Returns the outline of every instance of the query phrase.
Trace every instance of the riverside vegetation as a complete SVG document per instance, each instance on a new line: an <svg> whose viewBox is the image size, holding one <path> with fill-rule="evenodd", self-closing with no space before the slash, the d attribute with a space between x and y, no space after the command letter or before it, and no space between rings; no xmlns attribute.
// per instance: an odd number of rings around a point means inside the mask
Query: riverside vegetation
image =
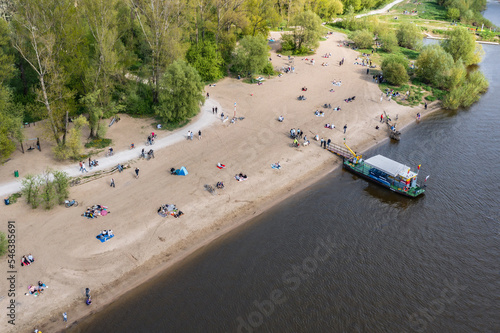
<svg viewBox="0 0 500 333"><path fill-rule="evenodd" d="M483 55L482 45L476 43L475 29L471 31L470 24L476 26L485 24L487 29L498 29L479 14L485 7L485 1L465 1L460 9L460 15L450 15L450 8L454 9L458 5L455 1L441 2L428 1L421 3L405 3L395 7L397 13L404 12L410 18L401 20L392 13L375 17L355 18L353 11L348 12L343 20L330 25L334 29L340 28L348 34L350 38L363 53L372 53L372 48L377 51L371 59L380 64L386 82L380 85L383 91L388 88L405 93L409 90L410 94L406 101L399 100L398 103L413 105L424 103L424 99L428 101L441 100L443 108L454 109L471 106L488 89L488 83L483 74L474 66L480 62ZM438 45L422 46L422 31L428 31L429 18L447 20L460 20L460 23L441 31L445 39ZM375 38L378 47L373 46ZM422 14L418 9L424 9Z"/></svg>

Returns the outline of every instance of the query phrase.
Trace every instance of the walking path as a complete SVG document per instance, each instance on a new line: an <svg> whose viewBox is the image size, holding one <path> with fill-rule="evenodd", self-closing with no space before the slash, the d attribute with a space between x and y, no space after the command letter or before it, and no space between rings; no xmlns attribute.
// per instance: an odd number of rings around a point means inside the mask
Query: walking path
<svg viewBox="0 0 500 333"><path fill-rule="evenodd" d="M404 0L397 0L393 2L388 4L382 8L380 9L374 10L364 14L360 14L355 16L357 18L359 18L371 15L377 14L381 14L386 12L394 6L402 2Z"/></svg>
<svg viewBox="0 0 500 333"><path fill-rule="evenodd" d="M186 139L186 125L185 127L176 130L166 137L156 140L153 146L138 145L133 149L117 152L112 156L105 158L99 159L99 166L91 170L87 169L89 172L85 174L87 175L113 167L120 163L124 163L139 157L143 147L147 153L150 149L157 150L174 144ZM189 127L197 130L205 128L220 120L220 118L212 114L212 107L218 107L219 113L224 112L220 104L216 101L212 99L207 99L204 104L200 109L201 116L193 123L189 123ZM0 184L0 197L9 196L7 195L21 191L21 179L18 180L6 183ZM71 177L75 177L81 174L78 163L75 163L74 166L66 167L60 170L67 173ZM195 137L197 140L197 132L195 132Z"/></svg>

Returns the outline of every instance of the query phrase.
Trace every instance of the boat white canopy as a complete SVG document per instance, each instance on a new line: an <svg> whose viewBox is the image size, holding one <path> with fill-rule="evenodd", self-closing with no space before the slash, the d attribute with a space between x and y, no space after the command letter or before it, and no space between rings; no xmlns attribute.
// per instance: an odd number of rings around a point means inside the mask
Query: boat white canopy
<svg viewBox="0 0 500 333"><path fill-rule="evenodd" d="M394 177L400 176L407 179L414 177L417 173L412 172L408 166L392 160L381 155L377 155L365 160L365 164L367 164L386 173L386 174L390 175Z"/></svg>

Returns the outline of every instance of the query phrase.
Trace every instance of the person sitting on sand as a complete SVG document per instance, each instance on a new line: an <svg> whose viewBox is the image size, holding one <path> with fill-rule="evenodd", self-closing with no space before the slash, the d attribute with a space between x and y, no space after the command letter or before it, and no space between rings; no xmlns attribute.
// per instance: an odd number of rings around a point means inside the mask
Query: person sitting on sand
<svg viewBox="0 0 500 333"><path fill-rule="evenodd" d="M27 256L23 256L21 260L21 266L27 266L31 264L31 262L25 257Z"/></svg>
<svg viewBox="0 0 500 333"><path fill-rule="evenodd" d="M107 231L108 236L113 236L113 232L111 229Z"/></svg>
<svg viewBox="0 0 500 333"><path fill-rule="evenodd" d="M219 189L223 189L224 187L224 185L222 181L218 181L220 182L217 182L216 187Z"/></svg>
<svg viewBox="0 0 500 333"><path fill-rule="evenodd" d="M29 253L28 257L27 255L27 259L28 259L30 263L34 262L34 259L31 253Z"/></svg>
<svg viewBox="0 0 500 333"><path fill-rule="evenodd" d="M279 122L283 122L284 118L281 114L278 118Z"/></svg>
<svg viewBox="0 0 500 333"><path fill-rule="evenodd" d="M302 91L307 91L307 87L302 87Z"/></svg>

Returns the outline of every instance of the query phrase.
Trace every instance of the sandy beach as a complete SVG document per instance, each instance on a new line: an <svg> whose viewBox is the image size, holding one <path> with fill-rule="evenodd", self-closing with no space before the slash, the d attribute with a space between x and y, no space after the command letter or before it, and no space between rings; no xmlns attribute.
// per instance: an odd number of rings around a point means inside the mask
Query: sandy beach
<svg viewBox="0 0 500 333"><path fill-rule="evenodd" d="M338 45L346 37L336 32L322 43L313 57L296 57L291 61L276 54L277 42L273 44L272 59L274 67L293 66L295 72L264 80L262 85L245 83L241 80L227 78L205 89L211 96L199 114L191 123L175 132L158 131L159 139L176 136L169 144L154 146L156 158L149 160L130 159L130 169L71 188L70 197L80 201L77 208L56 207L49 211L40 208L33 210L21 199L15 205L1 206L1 230L6 232L8 219L16 222L16 260L31 252L36 259L32 265L22 268L17 261L16 302L16 326L11 326L5 318L0 324L1 332L25 332L37 328L45 332L61 331L78 319L98 311L127 291L167 268L214 239L320 179L341 164L341 159L321 148L319 141L312 140L315 135L341 145L344 139L354 151L361 152L388 139L387 127L378 121L384 110L393 118L398 115L398 130L414 122L418 111L424 116L435 109L433 104L426 110L422 107L404 107L386 99L380 101L381 91L363 66L354 64L358 52ZM0 184L13 181L13 170L19 170L22 177L28 173L39 173L47 167L79 169L77 165L52 161L48 144L43 144L42 152L14 153L10 161L0 167ZM124 157L139 155L140 148L129 154L128 147L131 142L143 144L147 135L154 130L152 119L136 119L123 115L120 122L110 127L107 136L112 139L115 151ZM163 218L156 213L159 206L167 203L176 205L185 214L179 218ZM81 216L87 206L99 204L109 207L110 215L90 219ZM312 143L308 146L291 147L290 128L300 128ZM4 277L0 281L0 305L4 310L8 305L7 264L4 260ZM50 286L39 297L24 296L28 286L40 280ZM112 229L116 237L102 244L95 237L104 229ZM212 195L203 188L205 184L214 185L223 180L225 188ZM190 173L185 177L170 175L169 169L185 166ZM84 305L85 286L92 290L93 304L89 307ZM245 118L234 123L220 121L221 112L230 117L234 115ZM240 183L233 178L242 171L249 179ZM27 137L38 135L35 127L28 127ZM189 129L195 133L193 141L184 139ZM315 117L314 110L324 110L325 117ZM280 161L281 170L272 169L271 164ZM62 321L62 312L68 312L68 324ZM218 115L212 114L212 105L219 105ZM137 180L133 171L138 166L141 176ZM356 95L355 102L347 103L343 100ZM115 178L116 188L109 187L111 177ZM325 123L335 124L335 129L324 128ZM341 86L333 85L332 80L343 81ZM333 109L322 109L325 103L331 104ZM305 95L306 101L298 101L298 95ZM225 164L227 168L217 169L217 163ZM281 114L284 118L283 123L276 120ZM96 159L106 161L102 153ZM332 53L331 57L323 58L324 53ZM338 66L343 57L346 64ZM332 110L339 105L342 111ZM202 139L197 135L201 127ZM345 123L348 131L343 133Z"/></svg>

